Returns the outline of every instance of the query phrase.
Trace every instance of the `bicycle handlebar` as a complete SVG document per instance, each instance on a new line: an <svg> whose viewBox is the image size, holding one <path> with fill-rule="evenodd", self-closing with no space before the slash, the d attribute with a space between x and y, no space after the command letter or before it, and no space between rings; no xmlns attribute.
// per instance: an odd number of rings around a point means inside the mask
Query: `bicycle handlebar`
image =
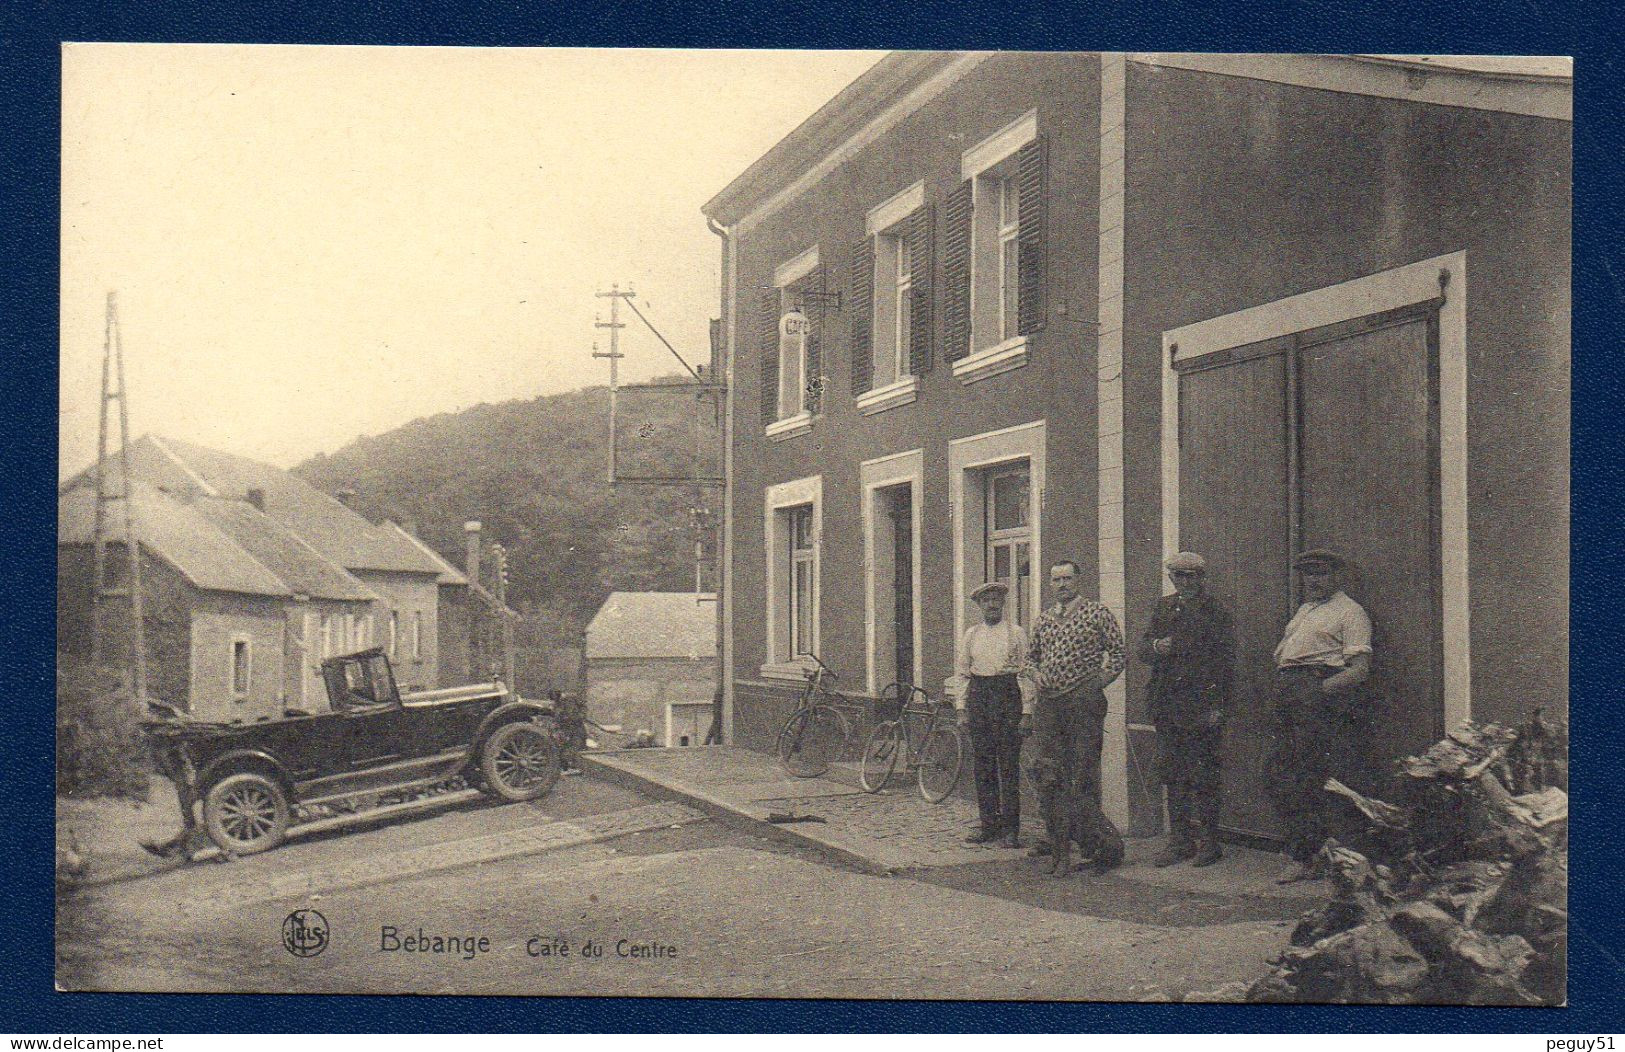
<svg viewBox="0 0 1625 1052"><path fill-rule="evenodd" d="M816 664L818 669L832 679L838 679L840 675L830 668L815 654L809 652L803 656L809 658ZM820 673L810 668L804 673L808 679L812 679Z"/></svg>

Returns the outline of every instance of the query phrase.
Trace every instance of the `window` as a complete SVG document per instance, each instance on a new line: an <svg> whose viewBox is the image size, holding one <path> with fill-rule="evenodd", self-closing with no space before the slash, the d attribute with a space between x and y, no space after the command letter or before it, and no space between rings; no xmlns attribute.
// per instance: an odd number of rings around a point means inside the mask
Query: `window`
<svg viewBox="0 0 1625 1052"><path fill-rule="evenodd" d="M814 652L813 613L813 602L816 585L816 561L814 545L812 507L808 505L790 509L786 512L788 520L787 530L791 570L789 582L788 617L791 644L789 654L790 658L798 658Z"/></svg>
<svg viewBox="0 0 1625 1052"><path fill-rule="evenodd" d="M321 658L327 658L333 656L334 652L333 623L331 614L323 613L321 617Z"/></svg>
<svg viewBox="0 0 1625 1052"><path fill-rule="evenodd" d="M945 222L943 260L944 355L954 362L954 374L967 384L1026 364L1026 338L1044 323L1045 200L1046 162L1044 139L1038 135L1036 112L1029 113L965 152L961 160L962 183L944 202Z"/></svg>
<svg viewBox="0 0 1625 1052"><path fill-rule="evenodd" d="M931 265L933 213L924 203L924 183L918 182L868 212L865 238L854 247L850 273L850 313L853 393L860 413L871 415L917 399L917 376L929 370L931 331Z"/></svg>
<svg viewBox="0 0 1625 1052"><path fill-rule="evenodd" d="M422 642L422 628L423 616L421 611L414 611L410 627L409 644L411 660L421 660L422 654L421 646Z"/></svg>
<svg viewBox="0 0 1625 1052"><path fill-rule="evenodd" d="M764 550L766 555L767 617L763 676L800 680L803 656L819 653L821 490L820 475L768 487L764 496Z"/></svg>
<svg viewBox="0 0 1625 1052"><path fill-rule="evenodd" d="M238 699L246 698L250 691L251 675L251 663L250 642L244 637L234 637L231 642L231 694Z"/></svg>
<svg viewBox="0 0 1625 1052"><path fill-rule="evenodd" d="M984 552L983 581L1003 581L1010 589L1008 607L1015 622L1021 623L1031 595L1031 529L1028 512L1030 505L1030 475L1026 463L1017 466L989 470L984 473Z"/></svg>
<svg viewBox="0 0 1625 1052"><path fill-rule="evenodd" d="M1000 316L999 337L1001 341L1019 335L1019 278L1020 230L1019 185L1015 179L1007 177L998 181L999 218L998 239L998 267Z"/></svg>
<svg viewBox="0 0 1625 1052"><path fill-rule="evenodd" d="M810 431L812 416L819 412L822 389L819 330L822 302L809 303L810 293L824 291L816 245L774 270L773 284L762 290L759 342L762 350L762 416L768 438L781 439Z"/></svg>
<svg viewBox="0 0 1625 1052"><path fill-rule="evenodd" d="M394 659L397 655L398 624L399 616L397 611L392 610L389 615L387 648L389 656Z"/></svg>

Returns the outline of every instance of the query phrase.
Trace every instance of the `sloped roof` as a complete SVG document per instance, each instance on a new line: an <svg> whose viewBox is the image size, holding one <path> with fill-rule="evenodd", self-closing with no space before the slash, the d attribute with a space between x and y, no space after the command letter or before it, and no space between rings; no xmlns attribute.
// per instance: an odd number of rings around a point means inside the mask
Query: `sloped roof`
<svg viewBox="0 0 1625 1052"><path fill-rule="evenodd" d="M469 584L468 578L451 563L436 551L406 529L393 521L387 520L379 526L383 530L394 533L419 550L441 569L436 584L441 585L461 586Z"/></svg>
<svg viewBox="0 0 1625 1052"><path fill-rule="evenodd" d="M292 592L318 598L351 601L373 601L379 597L352 575L326 558L286 527L262 513L248 502L215 498L202 498L195 503L194 509L217 526L241 548L276 575Z"/></svg>
<svg viewBox="0 0 1625 1052"><path fill-rule="evenodd" d="M132 496L140 545L179 571L193 586L202 589L282 597L291 596L291 588L191 505L171 497L146 484L137 482ZM87 486L76 486L58 495L58 544L89 544L93 543L95 504L94 491Z"/></svg>
<svg viewBox="0 0 1625 1052"><path fill-rule="evenodd" d="M440 575L441 567L417 546L403 539L398 532L385 530L287 471L246 458L158 435L148 435L131 444L129 452L133 476L175 493L245 500L252 489L263 491L265 514L286 526L329 560L346 570L370 570ZM91 477L90 467L63 485L63 490L84 483Z"/></svg>
<svg viewBox="0 0 1625 1052"><path fill-rule="evenodd" d="M586 629L586 654L587 658L665 658L710 659L717 655L717 613L712 594L656 592L615 592L610 595Z"/></svg>

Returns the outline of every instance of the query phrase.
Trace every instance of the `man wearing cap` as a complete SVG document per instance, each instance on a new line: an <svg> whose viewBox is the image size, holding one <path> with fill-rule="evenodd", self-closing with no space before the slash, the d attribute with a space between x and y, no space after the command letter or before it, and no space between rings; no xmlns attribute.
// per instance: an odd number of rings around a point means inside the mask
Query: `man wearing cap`
<svg viewBox="0 0 1625 1052"><path fill-rule="evenodd" d="M1019 766L1022 739L1030 729L1031 685L1017 678L1024 664L1028 641L1024 630L1004 617L1008 585L991 581L972 591L971 599L979 605L983 621L967 628L960 647L951 689L960 725L969 730L974 758L975 780L980 826L965 839L974 845L999 840L1006 847L1019 847L1020 799Z"/></svg>
<svg viewBox="0 0 1625 1052"><path fill-rule="evenodd" d="M1079 564L1069 559L1052 564L1049 581L1056 604L1045 611L1033 629L1025 673L1039 688L1033 723L1038 755L1033 764L1033 775L1043 809L1051 851L1051 875L1062 878L1072 871L1071 848L1075 841L1090 864L1101 871L1120 865L1123 855L1122 837L1100 807L1101 757L1107 703L1103 690L1123 672L1125 662L1123 633L1116 619L1105 605L1082 598Z"/></svg>
<svg viewBox="0 0 1625 1052"><path fill-rule="evenodd" d="M1205 589L1205 560L1198 553L1181 552L1165 563L1176 593L1158 599L1137 655L1152 666L1148 704L1157 733L1159 775L1166 789L1169 826L1169 840L1152 864L1164 868L1188 859L1196 867L1212 865L1222 857L1217 838L1220 785L1220 750L1234 667L1234 636L1232 615Z"/></svg>
<svg viewBox="0 0 1625 1052"><path fill-rule="evenodd" d="M1280 884L1314 878L1314 860L1326 836L1324 783L1329 776L1349 777L1349 769L1366 745L1359 737L1359 687L1370 674L1372 625L1366 611L1339 588L1338 575L1345 562L1339 554L1325 549L1311 549L1294 559L1304 601L1287 625L1275 653L1275 697L1268 766L1269 788L1277 810L1287 825L1286 853L1292 863L1279 880Z"/></svg>

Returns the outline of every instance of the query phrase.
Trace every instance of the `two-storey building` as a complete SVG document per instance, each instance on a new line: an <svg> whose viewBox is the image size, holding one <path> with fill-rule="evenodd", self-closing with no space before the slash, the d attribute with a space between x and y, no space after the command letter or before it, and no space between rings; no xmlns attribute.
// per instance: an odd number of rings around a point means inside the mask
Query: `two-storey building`
<svg viewBox="0 0 1625 1052"><path fill-rule="evenodd" d="M1376 619L1380 754L1418 749L1461 718L1508 719L1566 700L1571 79L1560 62L1395 57L896 53L876 65L727 186L704 209L722 235L730 393L723 664L727 740L767 749L794 699L805 654L817 653L861 696L897 678L940 689L979 582L1006 580L1018 621L1036 618L1048 564L1073 558L1134 639L1165 584L1162 559L1181 548L1204 553L1212 585L1233 604L1239 625L1238 711L1227 732L1226 825L1265 836L1277 828L1260 785L1270 652L1295 604L1289 557L1305 547L1337 547L1352 560L1348 589ZM1142 666L1111 688L1104 768L1107 811L1142 834L1161 824Z"/></svg>

